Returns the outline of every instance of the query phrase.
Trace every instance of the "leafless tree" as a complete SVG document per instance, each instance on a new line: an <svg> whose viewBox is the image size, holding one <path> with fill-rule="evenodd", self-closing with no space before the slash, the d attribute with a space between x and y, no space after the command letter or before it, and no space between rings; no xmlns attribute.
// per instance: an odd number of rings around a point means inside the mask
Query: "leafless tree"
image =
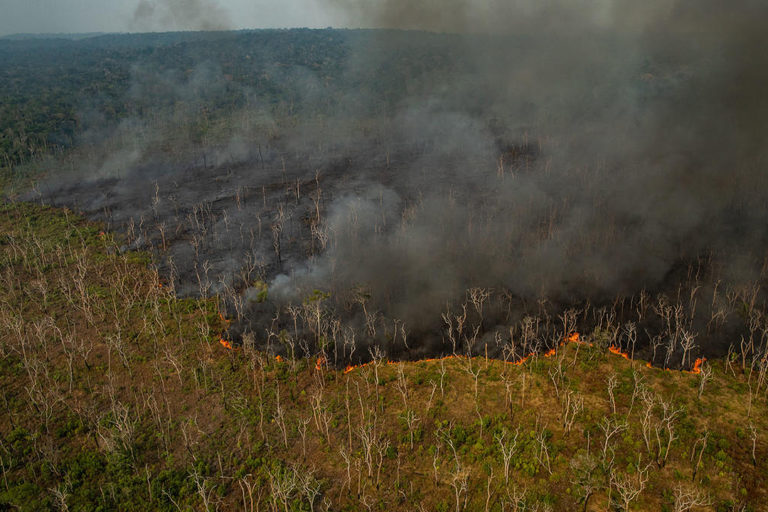
<svg viewBox="0 0 768 512"><path fill-rule="evenodd" d="M208 478L203 476L194 468L190 476L194 483L197 490L198 496L200 496L203 506L206 512L210 511L213 504L213 502L215 487L209 484Z"/></svg>
<svg viewBox="0 0 768 512"><path fill-rule="evenodd" d="M758 437L758 433L757 429L751 421L749 426L751 442L752 442L751 454L752 458L753 466L757 466L756 451L756 446Z"/></svg>
<svg viewBox="0 0 768 512"><path fill-rule="evenodd" d="M373 477L375 472L376 477L375 481L377 486L379 483L381 470L386 452L389 447L389 441L383 438L374 424L360 425L357 432L362 444L362 451L363 459L368 470L368 478Z"/></svg>
<svg viewBox="0 0 768 512"><path fill-rule="evenodd" d="M539 465L545 468L551 476L552 472L551 463L548 446L547 433L545 425L541 424L539 427L539 423L537 419L537 426L535 430L535 439L539 448L536 452L536 457Z"/></svg>
<svg viewBox="0 0 768 512"><path fill-rule="evenodd" d="M654 364L657 359L657 353L658 349L662 347L664 343L664 338L663 334L658 334L651 336L646 329L646 334L648 334L650 341L652 352L651 359L650 357L650 362Z"/></svg>
<svg viewBox="0 0 768 512"><path fill-rule="evenodd" d="M312 417L308 417L304 418L298 418L297 428L302 440L302 455L305 460L306 456L307 449L306 445L307 435L307 426L312 422Z"/></svg>
<svg viewBox="0 0 768 512"><path fill-rule="evenodd" d="M611 471L610 479L612 487L618 495L620 502L623 511L628 512L630 503L635 500L644 490L649 478L649 473L650 463L644 467L641 467L639 461L634 472L631 474L622 473L615 471Z"/></svg>
<svg viewBox="0 0 768 512"><path fill-rule="evenodd" d="M495 434L494 438L499 446L504 468L504 474L505 482L509 483L509 471L512 457L516 451L519 432L519 427L515 430L514 437L505 429L499 434Z"/></svg>
<svg viewBox="0 0 768 512"><path fill-rule="evenodd" d="M528 492L525 487L519 490L517 486L513 484L512 489L507 488L507 494L506 498L509 499L509 503L511 506L511 512L524 512L529 511L526 500ZM502 507L502 511L506 510L506 500L501 503Z"/></svg>
<svg viewBox="0 0 768 512"><path fill-rule="evenodd" d="M344 462L346 470L346 480L342 486L342 493L345 486L351 486L351 474L352 456L343 446L339 448L339 452Z"/></svg>
<svg viewBox="0 0 768 512"><path fill-rule="evenodd" d="M632 371L633 383L633 388L629 408L626 414L626 418L628 419L632 412L635 403L638 397L644 392L645 386L643 382L645 378L637 369L633 367Z"/></svg>
<svg viewBox="0 0 768 512"><path fill-rule="evenodd" d="M487 480L486 485L486 495L485 508L485 512L489 512L490 509L491 499L494 493L491 490L494 478L493 466L490 469L490 473Z"/></svg>
<svg viewBox="0 0 768 512"><path fill-rule="evenodd" d="M691 452L692 474L692 481L695 481L696 476L698 471L701 466L701 462L702 458L707 446L708 436L709 438L709 432L705 432L705 434L701 437L696 440L693 447Z"/></svg>
<svg viewBox="0 0 768 512"><path fill-rule="evenodd" d="M690 358L691 351L695 348L695 334L685 331L684 330L682 334L681 347L683 350L682 363L681 363L684 368L686 365L691 363Z"/></svg>
<svg viewBox="0 0 768 512"><path fill-rule="evenodd" d="M491 290L480 288L475 287L467 290L467 294L479 318L479 322L482 326L483 318L483 308L485 303L491 294Z"/></svg>
<svg viewBox="0 0 768 512"><path fill-rule="evenodd" d="M692 509L698 507L707 507L711 505L711 499L704 490L682 485L680 483L675 489L673 493L674 501L674 512L687 512Z"/></svg>
<svg viewBox="0 0 768 512"><path fill-rule="evenodd" d="M699 380L698 395L698 399L701 399L704 391L705 386L709 380L711 380L713 373L712 367L708 363L703 363L700 367Z"/></svg>
<svg viewBox="0 0 768 512"><path fill-rule="evenodd" d="M570 432L577 416L584 409L584 401L583 397L580 393L568 390L562 394L561 407L562 425L563 429L566 434Z"/></svg>
<svg viewBox="0 0 768 512"><path fill-rule="evenodd" d="M607 382L607 391L609 396L610 404L612 409L612 413L616 415L616 405L614 395L614 390L618 384L617 376L613 373L608 376Z"/></svg>
<svg viewBox="0 0 768 512"><path fill-rule="evenodd" d="M409 435L409 444L411 449L413 449L413 444L414 434L417 426L420 421L420 419L412 409L407 409L403 414L403 418L405 422L408 429Z"/></svg>
<svg viewBox="0 0 768 512"><path fill-rule="evenodd" d="M624 327L624 332L626 339L626 345L629 349L630 357L634 361L635 348L637 337L637 331L636 324L632 322L627 322Z"/></svg>
<svg viewBox="0 0 768 512"><path fill-rule="evenodd" d="M439 484L439 475L438 471L440 467L440 445L437 445L434 453L432 462L434 478L434 482L436 485Z"/></svg>
<svg viewBox="0 0 768 512"><path fill-rule="evenodd" d="M408 409L408 390L407 381L404 372L404 364L399 362L396 366L397 379L396 386L398 391L401 395L403 401L403 405L404 409Z"/></svg>
<svg viewBox="0 0 768 512"><path fill-rule="evenodd" d="M310 403L316 427L319 433L324 436L327 441L330 441L330 424L332 420L332 416L328 410L323 398L323 393L322 388L316 388L310 395Z"/></svg>
<svg viewBox="0 0 768 512"><path fill-rule="evenodd" d="M460 512L466 509L468 498L468 493L470 469L460 464L456 464L450 474L449 485L453 488L456 507L456 512Z"/></svg>
<svg viewBox="0 0 768 512"><path fill-rule="evenodd" d="M441 398L444 398L444 385L446 373L445 360L441 358L439 361L440 385L441 394Z"/></svg>
<svg viewBox="0 0 768 512"><path fill-rule="evenodd" d="M287 432L287 428L285 418L285 411L282 406L280 398L280 389L279 384L276 388L276 401L275 418L275 422L280 430L284 443L284 445L287 449L288 445Z"/></svg>
<svg viewBox="0 0 768 512"><path fill-rule="evenodd" d="M549 377L553 384L556 396L559 400L561 391L565 385L565 373L563 370L563 359L561 355L556 355L555 360L548 370Z"/></svg>
<svg viewBox="0 0 768 512"><path fill-rule="evenodd" d="M429 399L428 400L424 410L425 412L429 412L431 410L434 397L437 387L437 383L436 383L431 380L428 382L431 384L432 388Z"/></svg>
<svg viewBox="0 0 768 512"><path fill-rule="evenodd" d="M441 314L443 321L446 325L446 333L451 344L452 348L452 354L456 355L457 337L454 331L453 320L453 316L449 308L446 312Z"/></svg>
<svg viewBox="0 0 768 512"><path fill-rule="evenodd" d="M376 403L379 404L379 386L380 382L379 375L379 368L384 358L384 354L381 349L378 345L373 345L375 346L369 348L369 353L371 357L371 361L374 373L374 386L376 397Z"/></svg>
<svg viewBox="0 0 768 512"><path fill-rule="evenodd" d="M482 369L480 365L474 365L473 362L472 357L468 355L464 361L465 363L463 366L465 370L473 378L473 385L475 409L476 413L480 418L480 411L479 406L480 406L478 394L479 392L479 379ZM481 437L482 435L482 421L480 422L481 430Z"/></svg>
<svg viewBox="0 0 768 512"><path fill-rule="evenodd" d="M683 409L676 407L671 402L667 402L651 392L646 391L642 397L644 409L641 419L642 432L645 444L649 454L656 462L659 467L664 467L668 458L672 444L677 438L675 427L677 419Z"/></svg>
<svg viewBox="0 0 768 512"><path fill-rule="evenodd" d="M274 470L268 469L269 482L270 488L270 498L272 502L272 511L275 512L282 508L286 511L290 510L290 504L294 495L298 489L297 475L294 470L278 468Z"/></svg>

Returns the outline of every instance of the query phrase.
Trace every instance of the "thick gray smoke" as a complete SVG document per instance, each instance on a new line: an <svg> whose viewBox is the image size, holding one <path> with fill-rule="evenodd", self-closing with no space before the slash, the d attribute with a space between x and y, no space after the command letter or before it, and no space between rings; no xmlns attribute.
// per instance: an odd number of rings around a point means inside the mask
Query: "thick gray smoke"
<svg viewBox="0 0 768 512"><path fill-rule="evenodd" d="M316 287L366 286L381 309L412 324L432 317L470 286L505 288L520 296L572 300L609 297L660 287L676 263L715 253L728 279L757 279L766 257L768 208L765 131L768 126L768 65L767 6L759 2L680 1L634 8L631 2L412 2L393 0L349 3L351 22L366 26L455 31L465 34L460 48L469 66L457 81L445 83L437 76L426 92L403 105L398 121L404 139L429 141L428 157L415 160L387 183L360 184L355 193L331 204L326 221L331 241L325 255L300 276ZM518 141L523 152L537 157L521 164L514 151L498 152L498 139Z"/></svg>
<svg viewBox="0 0 768 512"><path fill-rule="evenodd" d="M422 351L434 353L446 349L442 312L461 308L469 288L493 289L496 302L474 321L486 336L505 331L531 309L547 302L558 312L573 304L608 303L645 292L690 297L692 323L707 322L705 332L727 345L736 332L710 334L710 326L719 313L718 285L765 284L768 252L768 177L766 155L768 68L768 6L749 0L724 5L713 0L664 2L595 1L431 2L332 0L353 25L431 30L448 34L383 31L346 33L339 69L324 75L324 63L293 67L268 57L258 79L290 99L271 111L263 102L260 89L242 90L215 61L176 71L137 66L132 71L134 101L146 95L167 97L176 118L125 119L108 140L119 147L83 168L93 182L43 185L43 194L97 215L130 233L134 247L151 240L179 294L220 292L241 333L250 330L268 343L289 323L283 305L316 305L315 289L330 293L325 319L342 318L363 343L395 343L397 320L418 336ZM221 93L245 97L243 111L222 122L199 118ZM247 57L294 45L278 42L292 35L277 32L247 50ZM308 34L314 47L340 36L331 31ZM647 343L658 328L640 314ZM269 283L269 304L261 303L262 282ZM191 9L212 20L218 11ZM339 46L330 45L321 55L338 55Z"/></svg>

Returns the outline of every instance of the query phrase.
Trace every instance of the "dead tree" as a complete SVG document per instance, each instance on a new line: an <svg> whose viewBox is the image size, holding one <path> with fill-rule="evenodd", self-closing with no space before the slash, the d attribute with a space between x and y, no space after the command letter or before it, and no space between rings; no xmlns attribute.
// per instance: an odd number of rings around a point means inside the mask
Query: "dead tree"
<svg viewBox="0 0 768 512"><path fill-rule="evenodd" d="M692 481L696 481L695 480L698 470L701 466L701 462L702 458L707 446L708 436L709 438L709 432L705 432L704 436L696 440L692 449L691 455L692 471ZM697 454L697 448L698 450L698 457Z"/></svg>
<svg viewBox="0 0 768 512"><path fill-rule="evenodd" d="M618 384L617 376L612 373L607 380L607 391L609 398L613 414L616 414L616 405L614 395L614 390Z"/></svg>
<svg viewBox="0 0 768 512"><path fill-rule="evenodd" d="M608 461L608 453L610 448L610 442L613 437L628 429L628 425L625 421L612 418L606 418L604 417L599 425L604 435L603 443L601 452L603 463L610 466L610 461Z"/></svg>
<svg viewBox="0 0 768 512"><path fill-rule="evenodd" d="M509 471L512 457L516 451L519 432L519 426L515 431L513 438L505 428L500 434L495 434L494 438L499 446L500 451L504 468L504 474L505 482L509 483Z"/></svg>
<svg viewBox="0 0 768 512"><path fill-rule="evenodd" d="M698 396L699 401L703 394L706 383L712 378L713 371L711 366L707 363L703 363L700 368L699 378L700 378L697 397Z"/></svg>
<svg viewBox="0 0 768 512"><path fill-rule="evenodd" d="M673 493L674 503L674 512L687 512L693 508L702 507L707 507L711 505L711 500L707 493L703 490L680 484L675 488Z"/></svg>
<svg viewBox="0 0 768 512"><path fill-rule="evenodd" d="M619 501L623 511L628 512L631 502L635 501L645 488L649 478L649 473L650 463L644 467L640 467L639 460L633 474L620 473L612 471L610 477L611 485L618 495Z"/></svg>

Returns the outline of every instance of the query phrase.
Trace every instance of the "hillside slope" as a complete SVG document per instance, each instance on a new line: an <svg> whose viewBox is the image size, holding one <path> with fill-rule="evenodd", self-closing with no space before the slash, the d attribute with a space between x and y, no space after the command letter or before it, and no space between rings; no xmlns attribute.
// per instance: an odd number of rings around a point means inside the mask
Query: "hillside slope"
<svg viewBox="0 0 768 512"><path fill-rule="evenodd" d="M533 356L520 365L490 359L457 357L410 363L389 362L375 355L370 364L343 372L314 359L286 360L245 346L227 350L218 340L226 321L219 316L216 300L178 300L152 269L147 254L118 252L119 242L70 212L24 204L4 204L0 210L0 510L605 510L610 502L616 510L767 510L768 482L765 360L706 361L698 374L650 368L606 350L602 332L582 333L578 343L564 343L554 354Z"/></svg>

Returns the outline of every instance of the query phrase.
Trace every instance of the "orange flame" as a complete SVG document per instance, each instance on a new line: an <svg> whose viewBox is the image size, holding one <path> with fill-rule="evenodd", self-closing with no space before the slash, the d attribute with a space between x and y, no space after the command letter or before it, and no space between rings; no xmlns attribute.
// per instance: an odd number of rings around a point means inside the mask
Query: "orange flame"
<svg viewBox="0 0 768 512"><path fill-rule="evenodd" d="M283 362L283 358L279 355L277 355L276 354L275 359L278 363L282 363Z"/></svg>
<svg viewBox="0 0 768 512"><path fill-rule="evenodd" d="M586 342L581 341L579 332L574 332L567 336L559 346L563 346L567 343L571 343L586 344ZM455 359L467 357L460 355L448 355L440 358L426 358L419 361L422 362L435 362L443 360ZM517 366L521 366L527 362L536 353L531 353L516 361L506 361L506 363ZM356 369L370 365L372 362L359 365L347 365L342 374L347 374ZM543 354L546 357L550 357L556 354L556 348L553 348ZM386 364L398 364L398 362L390 361ZM593 346L590 342L588 345Z"/></svg>
<svg viewBox="0 0 768 512"><path fill-rule="evenodd" d="M570 343L583 344L591 347L594 345L582 340L579 332L574 332L566 336L560 346ZM701 366L707 358L696 358L693 368L689 371L684 371L685 373L696 374L701 373ZM619 355L625 359L631 360L629 353L622 352L620 346L611 345L608 349L610 353ZM531 353L516 361L506 361L507 364L521 366L537 354ZM431 362L449 359L466 357L458 355L451 355L440 358L427 358L420 361ZM371 362L359 365L347 365L342 374L347 374L358 368L370 365ZM553 348L542 355L546 358L556 354L556 348ZM650 368L654 368L650 362L646 362L646 367ZM388 362L388 364L399 364L396 362ZM319 368L319 359L316 368ZM667 368L668 372L672 370Z"/></svg>
<svg viewBox="0 0 768 512"><path fill-rule="evenodd" d="M586 345L592 347L594 343L589 343L581 339L580 332L574 332L565 338L565 343L573 343L581 345Z"/></svg>
<svg viewBox="0 0 768 512"><path fill-rule="evenodd" d="M517 361L509 361L506 363L517 366L521 366L528 361L533 354L529 354L529 355L524 357Z"/></svg>
<svg viewBox="0 0 768 512"><path fill-rule="evenodd" d="M693 367L690 371L686 371L686 373L696 374L700 374L701 372L701 367L706 360L706 358L697 358L694 363Z"/></svg>
<svg viewBox="0 0 768 512"><path fill-rule="evenodd" d="M630 359L629 355L628 354L621 351L620 347L611 345L608 350L612 353L620 356L628 360Z"/></svg>
<svg viewBox="0 0 768 512"><path fill-rule="evenodd" d="M345 369L343 373L347 374L351 372L356 369L365 367L370 365L373 364L373 361L370 362L358 365L348 365Z"/></svg>
<svg viewBox="0 0 768 512"><path fill-rule="evenodd" d="M224 339L224 334L223 332L219 339L220 344L229 350L233 350L233 347L230 342ZM227 326L229 325L229 321L225 318L221 312L219 312L219 315L221 319L225 324ZM162 287L162 283L158 283L158 287Z"/></svg>
<svg viewBox="0 0 768 512"><path fill-rule="evenodd" d="M316 362L315 369L319 371L320 370L321 370L323 366L327 364L326 358L323 356L319 356Z"/></svg>

